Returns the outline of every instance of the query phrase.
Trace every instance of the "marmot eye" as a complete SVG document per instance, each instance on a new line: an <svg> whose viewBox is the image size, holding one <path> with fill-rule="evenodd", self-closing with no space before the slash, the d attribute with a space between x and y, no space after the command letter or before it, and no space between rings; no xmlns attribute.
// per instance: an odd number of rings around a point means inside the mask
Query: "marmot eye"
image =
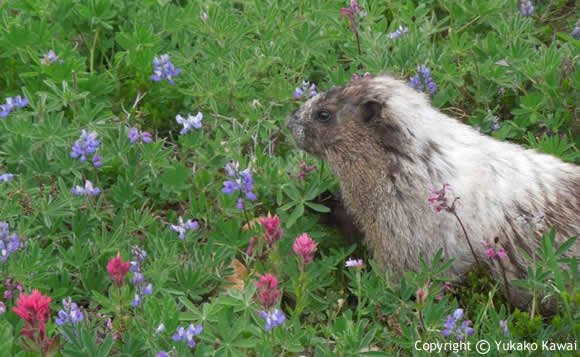
<svg viewBox="0 0 580 357"><path fill-rule="evenodd" d="M331 116L330 112L328 110L324 109L317 111L317 117L318 121L325 122L329 120Z"/></svg>

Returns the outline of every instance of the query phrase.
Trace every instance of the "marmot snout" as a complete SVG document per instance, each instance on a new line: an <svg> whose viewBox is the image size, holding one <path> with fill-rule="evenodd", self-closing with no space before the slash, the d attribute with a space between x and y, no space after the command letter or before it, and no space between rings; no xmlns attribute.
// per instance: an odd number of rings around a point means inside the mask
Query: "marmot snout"
<svg viewBox="0 0 580 357"><path fill-rule="evenodd" d="M431 188L441 188L443 184L449 184L455 196L460 197L457 211L464 224L479 261L491 262L485 255L485 244L499 239L497 244L506 250L508 256L502 260L508 280L525 278L526 264L518 249L532 256L540 245L543 230L540 226L521 224L521 217L543 216L546 230L555 224L558 231L556 243L560 244L568 238L580 234L580 168L557 158L489 137L433 108L424 94L416 92L404 82L387 75L376 75L355 80L343 87L334 88L311 99L287 118L287 124L300 148L325 160L338 176L345 205L365 233L365 242L374 253L375 259L385 268L398 274L420 268L419 253L428 259L443 247L446 258L455 258L450 273L457 277L467 272L475 261L460 225L451 214L434 212L427 199ZM580 239L567 251L566 256L580 257ZM498 264L489 264L494 276L501 282ZM511 301L520 305L525 301L518 301Z"/></svg>

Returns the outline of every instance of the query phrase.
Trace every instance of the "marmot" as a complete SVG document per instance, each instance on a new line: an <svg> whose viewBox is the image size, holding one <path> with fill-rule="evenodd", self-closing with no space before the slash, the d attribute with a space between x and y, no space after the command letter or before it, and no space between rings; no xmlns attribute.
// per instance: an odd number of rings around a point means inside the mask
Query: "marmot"
<svg viewBox="0 0 580 357"><path fill-rule="evenodd" d="M502 282L504 269L508 281L526 278L526 264L517 249L521 249L531 256L541 245L542 227L521 223L521 217L544 216L544 227L557 226L556 245L580 233L580 167L564 162L557 158L483 135L473 128L447 116L431 106L428 97L387 73L359 78L342 87L333 88L310 99L287 118L287 125L300 148L326 161L338 177L343 198L346 206L364 233L364 240L381 266L399 275L407 271L420 269L419 252L428 260L442 247L446 259L455 258L449 273L457 278L469 271L475 260L460 225L454 216L445 212L436 213L428 200L431 188L439 188L448 183L458 199L457 215L461 218L479 262L488 264L495 278ZM505 249L501 270L485 253L486 244L495 242ZM580 257L580 239L564 255ZM526 304L521 301L512 301L518 307Z"/></svg>

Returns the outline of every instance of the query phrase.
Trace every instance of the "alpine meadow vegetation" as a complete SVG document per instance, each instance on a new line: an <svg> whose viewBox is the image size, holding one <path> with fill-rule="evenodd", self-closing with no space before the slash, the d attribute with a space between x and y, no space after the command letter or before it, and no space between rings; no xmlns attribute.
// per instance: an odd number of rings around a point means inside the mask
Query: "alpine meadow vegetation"
<svg viewBox="0 0 580 357"><path fill-rule="evenodd" d="M421 266L397 279L377 267L356 233L340 229L333 214L338 181L325 163L297 150L283 121L302 102L329 88L372 73L391 72L430 97L434 107L500 140L508 140L580 165L580 66L580 12L577 2L565 0L373 1L279 0L0 0L0 356L412 356L474 354L476 341L489 341L491 356L573 356L580 353L580 261L559 256L575 243L575 236L559 247L554 244L556 227L544 227L540 211L521 217L519 224L545 230L541 250L527 260L528 279L506 282L529 291L535 299L525 312L512 307L486 269L475 269L463 283L451 282L445 273L454 260L442 260L442 250L433 257L421 257ZM425 199L438 215L454 215L461 224L461 200L451 195L453 187L425 187ZM497 241L484 243L489 264L502 264L506 251ZM555 313L547 316L539 307L543 296L553 300Z"/></svg>

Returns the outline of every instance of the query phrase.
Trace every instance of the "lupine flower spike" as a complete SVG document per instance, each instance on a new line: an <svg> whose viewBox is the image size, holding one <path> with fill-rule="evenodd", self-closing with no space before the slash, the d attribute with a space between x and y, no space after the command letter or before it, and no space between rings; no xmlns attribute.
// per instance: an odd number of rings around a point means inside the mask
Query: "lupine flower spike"
<svg viewBox="0 0 580 357"><path fill-rule="evenodd" d="M141 140L141 141L145 143L149 143L152 141L152 137L151 133L145 131L141 131L135 127L133 127L128 130L128 137L131 143L132 144L133 144Z"/></svg>
<svg viewBox="0 0 580 357"><path fill-rule="evenodd" d="M499 323L500 328L502 328L504 335L508 335L509 334L509 330L507 320L500 320Z"/></svg>
<svg viewBox="0 0 580 357"><path fill-rule="evenodd" d="M191 348L195 347L196 343L194 337L202 333L203 328L201 325L195 326L191 324L186 328L182 327L178 327L176 333L171 337L175 341L186 341L189 347Z"/></svg>
<svg viewBox="0 0 580 357"><path fill-rule="evenodd" d="M236 205L238 210L244 210L244 201L242 196L242 192L247 200L252 201L256 200L256 195L252 192L253 188L253 178L249 167L242 171L239 171L239 163L231 160L225 167L225 172L233 179L224 181L224 188L222 188L222 192L226 194L233 194L238 191L240 191L240 197L239 197Z"/></svg>
<svg viewBox="0 0 580 357"><path fill-rule="evenodd" d="M409 33L409 28L407 27L403 27L401 24L397 29L397 30L393 32L388 34L388 36L391 40L395 40L400 37Z"/></svg>
<svg viewBox="0 0 580 357"><path fill-rule="evenodd" d="M418 75L412 77L408 85L420 91L425 91L425 86L430 94L434 94L438 89L436 83L432 79L430 73L430 69L423 64L417 67Z"/></svg>
<svg viewBox="0 0 580 357"><path fill-rule="evenodd" d="M0 117L6 117L13 109L17 107L21 108L25 107L28 103L28 99L19 95L13 98L11 97L6 97L6 104L4 104L0 105Z"/></svg>
<svg viewBox="0 0 580 357"><path fill-rule="evenodd" d="M14 176L14 175L10 173L7 173L0 175L0 183L9 182L13 180Z"/></svg>
<svg viewBox="0 0 580 357"><path fill-rule="evenodd" d="M56 62L59 58L55 53L53 49L51 49L42 57L41 62L42 65L48 65ZM62 64L64 62L61 60L58 62Z"/></svg>
<svg viewBox="0 0 580 357"><path fill-rule="evenodd" d="M62 300L63 309L58 312L58 317L55 321L56 324L60 326L65 325L70 325L68 324L74 325L80 322L84 319L84 315L76 303L72 302L71 296Z"/></svg>
<svg viewBox="0 0 580 357"><path fill-rule="evenodd" d="M278 326L283 324L285 320L285 317L282 311L278 309L273 309L273 310L266 312L268 311L261 311L260 310L259 315L266 323L264 328L268 331L273 328L273 327Z"/></svg>
<svg viewBox="0 0 580 357"><path fill-rule="evenodd" d="M295 90L293 94L293 98L295 99L299 99L303 97L313 97L319 94L316 90L316 85L307 81L303 81L301 87L299 87L295 88Z"/></svg>
<svg viewBox="0 0 580 357"><path fill-rule="evenodd" d="M147 256L147 253L142 249L135 245L132 249L133 260L129 262L130 266L129 270L133 273L133 278L131 279L131 283L135 288L135 293L134 297L131 302L131 306L134 307L141 305L143 297L153 294L153 285L150 283L146 284L145 278L141 270L142 263Z"/></svg>
<svg viewBox="0 0 580 357"><path fill-rule="evenodd" d="M178 233L179 235L179 239L183 240L185 237L186 231L190 230L194 231L198 229L199 228L199 224L197 221L193 221L189 219L184 223L182 218L181 215L178 219L178 224L176 225L172 225L170 226L170 230Z"/></svg>
<svg viewBox="0 0 580 357"><path fill-rule="evenodd" d="M520 12L522 16L532 16L535 10L533 5L531 1L529 0L521 0L520 7Z"/></svg>
<svg viewBox="0 0 580 357"><path fill-rule="evenodd" d="M5 262L12 253L21 247L21 244L19 236L17 233L10 234L9 230L9 226L7 222L0 222L0 263Z"/></svg>
<svg viewBox="0 0 580 357"><path fill-rule="evenodd" d="M444 329L442 333L444 337L448 337L455 334L457 340L465 340L466 337L472 335L474 332L474 328L470 327L471 321L467 320L461 322L464 316L464 310L459 308L454 311L453 315L448 315L448 316L444 324Z"/></svg>
<svg viewBox="0 0 580 357"><path fill-rule="evenodd" d="M100 189L96 187L94 187L91 181L87 180L86 179L85 186L83 187L78 185L72 188L71 191L74 195L81 196L85 195L88 196L92 196L97 195L100 193Z"/></svg>
<svg viewBox="0 0 580 357"><path fill-rule="evenodd" d="M203 115L201 112L198 112L196 116L193 116L189 114L187 118L183 118L179 113L176 117L176 120L178 124L183 125L183 129L182 130L181 128L180 135L184 135L188 132L193 129L199 129L202 127L202 123Z"/></svg>
<svg viewBox="0 0 580 357"><path fill-rule="evenodd" d="M97 133L93 131L89 133L85 130L82 130L81 137L75 141L70 154L71 158L79 158L81 162L85 162L88 157L96 152L99 148L100 142L97 138ZM102 167L102 157L98 155L93 155L92 162L95 167Z"/></svg>
<svg viewBox="0 0 580 357"><path fill-rule="evenodd" d="M165 54L154 58L154 74L150 78L154 81L160 81L165 78L171 85L175 84L173 78L181 73L181 69L175 68L173 64L170 59L169 55Z"/></svg>

